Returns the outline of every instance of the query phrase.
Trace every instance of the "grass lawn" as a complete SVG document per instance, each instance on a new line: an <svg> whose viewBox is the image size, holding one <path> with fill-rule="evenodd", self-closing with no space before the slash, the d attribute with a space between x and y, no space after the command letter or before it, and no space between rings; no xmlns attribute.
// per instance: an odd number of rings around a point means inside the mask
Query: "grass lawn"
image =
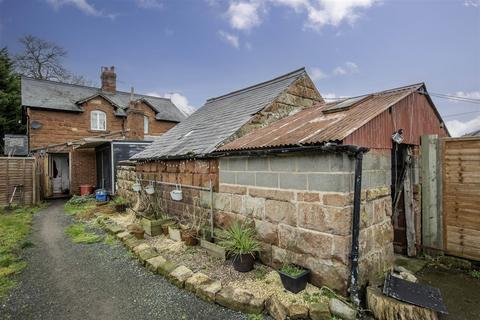
<svg viewBox="0 0 480 320"><path fill-rule="evenodd" d="M71 238L74 243L78 243L87 244L98 242L104 238L92 232L87 232L86 229L86 224L82 223L78 223L76 224L71 225L65 229L65 233Z"/></svg>
<svg viewBox="0 0 480 320"><path fill-rule="evenodd" d="M72 215L77 217L77 216L85 213L90 211L94 208L96 207L95 199L93 197L79 196L73 196L65 205L64 209L67 214Z"/></svg>
<svg viewBox="0 0 480 320"><path fill-rule="evenodd" d="M18 208L12 211L7 211L0 208L0 298L2 298L7 294L8 290L14 287L16 283L12 276L18 273L26 267L26 263L21 260L21 250L33 244L24 239L29 233L31 226L32 215L44 206L38 206L34 207L28 207Z"/></svg>

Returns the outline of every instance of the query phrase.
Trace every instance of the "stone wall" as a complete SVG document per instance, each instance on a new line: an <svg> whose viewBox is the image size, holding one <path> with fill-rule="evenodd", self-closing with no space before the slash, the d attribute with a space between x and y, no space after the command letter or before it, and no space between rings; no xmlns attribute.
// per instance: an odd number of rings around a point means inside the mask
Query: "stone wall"
<svg viewBox="0 0 480 320"><path fill-rule="evenodd" d="M207 176L216 175L218 179L214 195L214 221L217 226L224 227L237 220L246 221L254 225L262 245L261 260L266 264L279 268L287 259L312 270L312 283L320 286L326 285L346 294L350 272L351 230L353 203L354 160L343 154L298 154L294 155L249 158L233 157L220 159L215 173L216 160L196 160L193 165L183 165L178 161L178 171L173 175L164 164L144 164L133 167L120 167L118 171L119 192L130 198L134 196L131 188L137 173L150 179L179 183L194 181L189 175L185 178L187 171L196 172L194 168L209 167L201 169ZM393 259L393 232L391 222L390 171L390 160L388 156L373 153L366 154L364 160L360 242L360 283L377 278L390 267ZM189 207L189 203L205 210L210 206L209 192L200 191L194 193L183 202L170 203L168 192L164 194L166 211L185 220L185 214L181 211ZM197 184L202 186L201 177Z"/></svg>

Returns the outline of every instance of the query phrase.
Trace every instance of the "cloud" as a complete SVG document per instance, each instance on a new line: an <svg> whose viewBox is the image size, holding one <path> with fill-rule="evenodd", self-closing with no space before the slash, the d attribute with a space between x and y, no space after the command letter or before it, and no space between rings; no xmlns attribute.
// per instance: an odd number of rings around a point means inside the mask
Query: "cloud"
<svg viewBox="0 0 480 320"><path fill-rule="evenodd" d="M446 121L446 125L452 136L457 137L455 136L460 136L467 133L480 129L480 116L477 117L471 120L464 122L457 120Z"/></svg>
<svg viewBox="0 0 480 320"><path fill-rule="evenodd" d="M328 76L328 74L327 74L321 70L321 69L317 67L313 67L312 69L311 67L309 74L312 80L315 81L327 78Z"/></svg>
<svg viewBox="0 0 480 320"><path fill-rule="evenodd" d="M73 6L80 10L86 14L91 16L102 17L106 17L111 19L115 19L116 15L114 14L107 14L102 11L98 10L86 0L46 0L48 4L50 4L55 10L59 10L62 6Z"/></svg>
<svg viewBox="0 0 480 320"><path fill-rule="evenodd" d="M454 96L461 98L472 99L479 99L480 101L480 91L475 91L467 92L459 91L455 93Z"/></svg>
<svg viewBox="0 0 480 320"><path fill-rule="evenodd" d="M464 6L469 7L473 7L475 8L480 7L480 0L468 0L464 1Z"/></svg>
<svg viewBox="0 0 480 320"><path fill-rule="evenodd" d="M239 48L240 44L240 42L238 36L234 35L224 31L220 31L218 32L221 38L227 43L236 48Z"/></svg>
<svg viewBox="0 0 480 320"><path fill-rule="evenodd" d="M261 3L260 1L239 1L237 2L231 2L228 9L226 14L229 20L231 27L238 30L247 31L251 30L254 27L258 26L261 22L259 11Z"/></svg>
<svg viewBox="0 0 480 320"><path fill-rule="evenodd" d="M337 99L337 97L335 93L328 93L324 94L321 94L323 98L327 103L336 101Z"/></svg>
<svg viewBox="0 0 480 320"><path fill-rule="evenodd" d="M159 0L135 0L136 5L141 8L148 9L162 9L163 7L163 3Z"/></svg>
<svg viewBox="0 0 480 320"><path fill-rule="evenodd" d="M173 93L160 94L156 92L149 92L151 93L147 93L147 95L166 98L171 99L172 103L178 107L180 111L181 111L187 116L191 115L192 113L196 111L195 107L190 105L188 100L186 96L182 95L183 94L173 92Z"/></svg>
<svg viewBox="0 0 480 320"><path fill-rule="evenodd" d="M357 64L353 62L349 61L348 61L343 64L344 65L338 66L333 70L333 75L338 76L340 76L350 74L359 73L359 68Z"/></svg>

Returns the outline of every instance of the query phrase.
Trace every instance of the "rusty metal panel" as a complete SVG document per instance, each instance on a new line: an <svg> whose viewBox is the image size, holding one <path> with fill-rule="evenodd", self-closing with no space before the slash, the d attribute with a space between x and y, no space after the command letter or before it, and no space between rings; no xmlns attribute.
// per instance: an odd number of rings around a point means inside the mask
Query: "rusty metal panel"
<svg viewBox="0 0 480 320"><path fill-rule="evenodd" d="M219 151L249 149L256 149L274 147L306 145L310 145L328 142L341 142L350 135L369 123L378 116L416 91L424 87L423 83L373 94L367 99L363 99L349 109L337 112L323 112L336 104L323 104L305 109L293 115L278 121L268 126L254 131L228 144L217 149ZM381 124L385 126L384 131L388 133L380 145L384 145L387 138L389 142L391 133L387 124ZM372 133L370 138L375 138L379 133ZM410 111L399 108L399 113ZM361 143L347 143L361 145ZM408 119L407 116L400 119Z"/></svg>

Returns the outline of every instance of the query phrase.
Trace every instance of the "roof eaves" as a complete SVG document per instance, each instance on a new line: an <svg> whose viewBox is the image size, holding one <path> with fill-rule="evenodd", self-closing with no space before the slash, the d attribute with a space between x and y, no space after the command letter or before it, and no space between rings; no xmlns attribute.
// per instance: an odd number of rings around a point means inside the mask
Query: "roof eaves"
<svg viewBox="0 0 480 320"><path fill-rule="evenodd" d="M108 101L111 104L117 108L123 109L123 108L114 102L107 96L99 92L95 94L85 98L79 100L74 103L78 105L79 105L84 103L97 97L101 97Z"/></svg>

